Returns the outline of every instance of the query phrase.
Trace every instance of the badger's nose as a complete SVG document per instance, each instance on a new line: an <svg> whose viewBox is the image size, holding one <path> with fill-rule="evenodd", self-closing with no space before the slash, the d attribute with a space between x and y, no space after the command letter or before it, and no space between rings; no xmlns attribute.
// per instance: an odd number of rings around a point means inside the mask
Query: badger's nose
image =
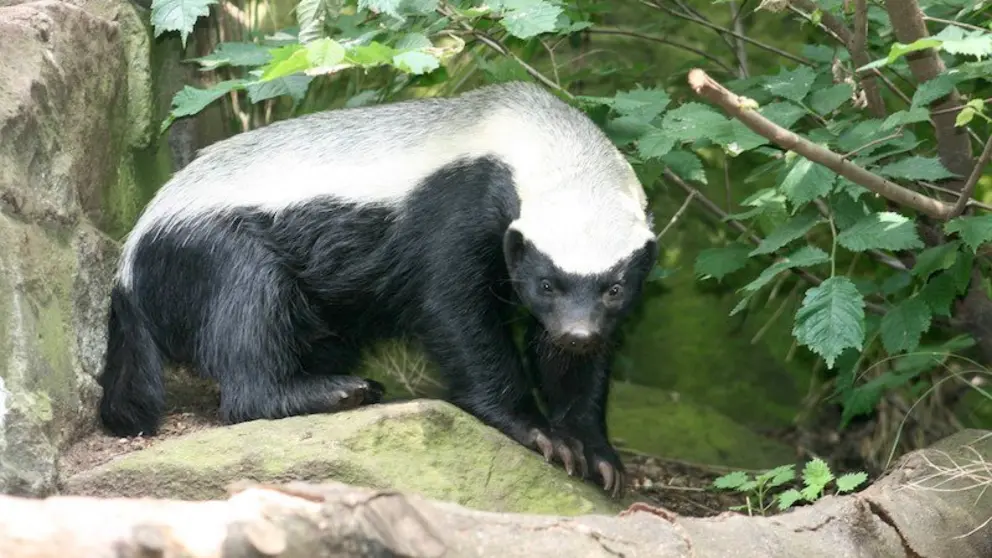
<svg viewBox="0 0 992 558"><path fill-rule="evenodd" d="M590 330L585 328L575 328L565 332L560 338L561 344L572 349L584 349L592 343L594 336Z"/></svg>

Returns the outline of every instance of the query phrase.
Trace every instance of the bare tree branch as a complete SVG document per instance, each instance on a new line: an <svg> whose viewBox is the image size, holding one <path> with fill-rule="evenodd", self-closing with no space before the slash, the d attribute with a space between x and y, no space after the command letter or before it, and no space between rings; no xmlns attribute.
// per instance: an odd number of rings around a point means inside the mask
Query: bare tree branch
<svg viewBox="0 0 992 558"><path fill-rule="evenodd" d="M966 210L968 203L971 199L976 186L983 173L984 168L992 158L992 135L987 140L983 151L974 167L970 176L961 191L960 196L951 210L951 218L959 216Z"/></svg>
<svg viewBox="0 0 992 558"><path fill-rule="evenodd" d="M586 31L593 34L625 36L663 44L691 52L697 55L705 58L711 61L722 69L731 74L735 73L733 69L728 65L715 56L701 49L667 38L654 35L646 34L631 30L618 28L600 27L594 27L586 29Z"/></svg>
<svg viewBox="0 0 992 558"><path fill-rule="evenodd" d="M811 61L741 34L692 15L674 10L656 1L648 0L638 0L642 4L663 11L668 14L709 28L719 32L749 43L763 49L799 63L810 66L814 65Z"/></svg>
<svg viewBox="0 0 992 558"><path fill-rule="evenodd" d="M720 106L728 113L744 123L748 128L783 148L791 150L884 197L938 219L945 220L950 214L951 206L899 185L873 173L845 159L841 155L808 141L788 130L779 126L745 105L748 101L731 92L700 69L696 68L689 72L688 81L695 93Z"/></svg>

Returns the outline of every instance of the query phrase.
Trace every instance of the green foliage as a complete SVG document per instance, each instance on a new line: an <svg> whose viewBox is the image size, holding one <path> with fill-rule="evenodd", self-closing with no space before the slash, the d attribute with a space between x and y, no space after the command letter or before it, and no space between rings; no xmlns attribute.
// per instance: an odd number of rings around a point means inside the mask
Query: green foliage
<svg viewBox="0 0 992 558"><path fill-rule="evenodd" d="M217 0L153 0L151 7L151 22L155 30L155 38L163 33L171 31L179 31L182 43L185 47L185 45L195 23L198 18L208 15L210 6L216 4Z"/></svg>
<svg viewBox="0 0 992 558"><path fill-rule="evenodd" d="M824 358L828 366L832 367L837 357L847 348L862 349L865 332L864 298L855 285L848 277L836 276L825 280L822 284L807 291L801 306L796 315L796 321L793 332L798 342L805 345Z"/></svg>
<svg viewBox="0 0 992 558"><path fill-rule="evenodd" d="M867 215L859 220L838 235L837 240L840 245L852 251L859 252L873 249L886 250L906 250L916 248L921 248L925 245L919 237L913 222L900 214L892 212L880 212Z"/></svg>
<svg viewBox="0 0 992 558"><path fill-rule="evenodd" d="M978 251L979 246L992 240L992 215L983 215L979 216L959 217L945 224L944 229L948 234L957 234L964 242L973 253Z"/></svg>
<svg viewBox="0 0 992 558"><path fill-rule="evenodd" d="M746 504L742 506L734 506L732 510L745 510L750 515L767 515L776 503L779 511L785 511L800 502L814 502L820 498L832 481L837 494L852 492L867 481L868 476L865 472L848 473L836 479L826 462L816 457L806 463L801 474L802 488L788 487L796 479L795 466L791 464L777 467L755 475L740 471L735 471L722 476L713 481L713 487L719 490L730 490L745 494Z"/></svg>

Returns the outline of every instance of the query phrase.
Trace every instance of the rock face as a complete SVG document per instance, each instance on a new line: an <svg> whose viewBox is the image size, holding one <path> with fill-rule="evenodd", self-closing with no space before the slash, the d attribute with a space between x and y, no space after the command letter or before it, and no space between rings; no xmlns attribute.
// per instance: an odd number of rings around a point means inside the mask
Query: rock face
<svg viewBox="0 0 992 558"><path fill-rule="evenodd" d="M64 3L46 0L19 4L0 2L0 155L0 492L30 495L49 494L55 487L57 452L80 433L92 428L98 388L94 379L102 363L108 288L118 247L107 231L123 229L141 202L135 198L162 175L147 169L138 173L139 158L153 151L153 116L148 32L130 4L117 1ZM141 173L150 183L138 184L133 177Z"/></svg>
<svg viewBox="0 0 992 558"><path fill-rule="evenodd" d="M450 404L435 400L417 400L408 402L376 405L341 413L255 421L222 428L204 430L158 443L67 479L60 493L107 497L149 497L206 500L226 497L225 486L242 479L266 482L334 480L373 488L404 490L482 510L568 515L618 512L621 504L610 501L598 487L569 477L566 473Z"/></svg>

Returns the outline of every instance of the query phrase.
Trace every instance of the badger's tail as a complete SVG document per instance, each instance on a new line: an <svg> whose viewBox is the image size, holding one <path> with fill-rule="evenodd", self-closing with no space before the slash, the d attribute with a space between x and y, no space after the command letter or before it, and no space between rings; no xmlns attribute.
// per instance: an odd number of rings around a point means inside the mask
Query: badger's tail
<svg viewBox="0 0 992 558"><path fill-rule="evenodd" d="M108 337L104 368L98 383L104 388L100 407L100 417L105 429L117 436L155 435L158 429L159 419L165 407L165 395L163 373L163 357L136 307L118 285L112 288L108 322Z"/></svg>

